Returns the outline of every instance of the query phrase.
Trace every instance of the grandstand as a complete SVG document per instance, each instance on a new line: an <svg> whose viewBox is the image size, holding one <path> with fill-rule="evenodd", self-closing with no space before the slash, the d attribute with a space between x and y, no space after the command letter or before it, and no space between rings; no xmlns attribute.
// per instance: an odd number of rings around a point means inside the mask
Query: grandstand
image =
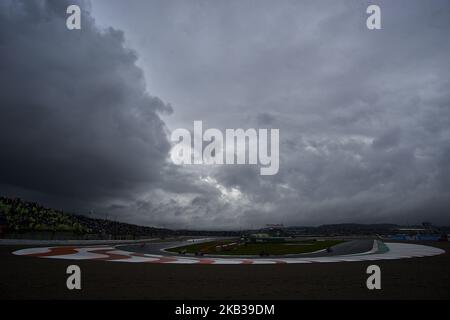
<svg viewBox="0 0 450 320"><path fill-rule="evenodd" d="M103 219L90 218L85 216L67 213L60 210L51 209L34 202L30 202L17 198L12 199L4 197L0 197L0 221L4 221L2 229L4 234L6 229L8 234L35 233L67 233L77 237L90 235L96 238L110 238L133 239L143 237L163 236L170 235L173 231L165 229L141 226L120 222Z"/></svg>

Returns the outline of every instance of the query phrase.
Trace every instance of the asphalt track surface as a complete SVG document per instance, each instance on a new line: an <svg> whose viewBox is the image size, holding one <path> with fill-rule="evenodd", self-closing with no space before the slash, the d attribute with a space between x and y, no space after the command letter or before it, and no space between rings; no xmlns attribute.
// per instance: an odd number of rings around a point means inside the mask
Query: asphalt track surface
<svg viewBox="0 0 450 320"><path fill-rule="evenodd" d="M39 258L73 260L99 260L113 262L140 263L181 264L212 264L216 265L225 264L284 264L325 263L388 260L403 259L417 257L433 256L445 253L444 250L429 246L407 243L384 243L378 240L367 240L357 239L331 247L331 253L326 250L320 250L306 254L286 255L268 255L261 257L257 255L237 256L204 255L198 256L191 254L182 255L163 251L169 247L178 246L193 242L185 241L179 241L175 243L159 243L152 241L147 243L141 243L137 246L110 245L61 246L35 247L14 251L13 254L21 256L27 256ZM125 247L128 251L121 248Z"/></svg>
<svg viewBox="0 0 450 320"><path fill-rule="evenodd" d="M88 260L75 261L71 260L47 259L12 255L13 251L28 248L30 246L0 246L0 299L189 299L355 299L450 299L450 247L449 243L428 242L423 244L444 249L447 253L434 256L408 259L333 263L305 264L238 265L191 265L169 264L123 263ZM76 264L82 269L82 291L71 291L66 288L66 268L72 264ZM382 274L382 290L367 290L366 285L367 276L366 269L371 263L380 266Z"/></svg>
<svg viewBox="0 0 450 320"><path fill-rule="evenodd" d="M365 240L357 240L349 241L333 246L331 252L326 252L324 249L319 252L300 254L292 254L284 257L296 258L297 257L307 258L310 257L318 257L333 256L353 254L363 253L369 251L373 248L373 240L369 239ZM148 243L143 246L138 244L126 245L118 246L119 249L131 252L137 252L145 254L149 254L169 256L180 256L176 253L172 253L164 250L166 248L182 246L200 242L185 242L175 241L177 242L157 243ZM205 257L228 259L247 258L250 256L243 256L235 255L231 256L221 255L205 255ZM267 257L263 257L253 256L252 259L267 259ZM283 257L278 255L272 257Z"/></svg>

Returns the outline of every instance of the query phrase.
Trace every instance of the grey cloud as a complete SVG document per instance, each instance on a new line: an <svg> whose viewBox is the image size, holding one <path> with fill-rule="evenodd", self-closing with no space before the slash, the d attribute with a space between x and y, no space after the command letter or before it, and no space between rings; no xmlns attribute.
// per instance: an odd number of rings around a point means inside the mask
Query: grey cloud
<svg viewBox="0 0 450 320"><path fill-rule="evenodd" d="M376 222L419 223L423 220L432 220L436 223L450 223L449 207L450 83L448 72L450 68L450 6L448 1L377 0L382 9L382 31L370 31L365 28L366 7L374 1L263 1L142 1L94 0L91 6L97 25L116 27L100 32L88 18L85 34L69 34L59 27L62 18L57 7L37 7L23 0L19 15L1 15L0 45L9 49L1 51L1 68L9 73L0 75L2 90L1 146L10 154L0 172L0 181L53 194L92 196L91 203L107 194L111 200L102 207L127 220L146 224L198 228L232 228L262 225L266 223L309 224L348 222ZM258 168L249 166L200 167L174 167L165 161L170 147L165 130L183 127L190 129L194 120L202 120L207 127L223 128L280 127L280 172L274 177L260 177ZM170 104L144 94L147 89ZM136 51L124 48L124 41Z"/></svg>

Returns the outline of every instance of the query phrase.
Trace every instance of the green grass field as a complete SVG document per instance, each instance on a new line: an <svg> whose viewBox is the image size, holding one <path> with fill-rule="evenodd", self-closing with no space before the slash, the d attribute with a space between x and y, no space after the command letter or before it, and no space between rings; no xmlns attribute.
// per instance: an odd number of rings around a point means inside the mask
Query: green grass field
<svg viewBox="0 0 450 320"><path fill-rule="evenodd" d="M312 240L298 241L293 241L282 243L250 243L233 246L231 249L227 250L217 251L216 246L228 244L239 241L237 240L222 240L218 241L214 241L167 249L167 251L176 253L184 251L191 254L200 252L204 254L229 255L259 255L263 252L270 255L281 255L294 254L307 253L325 249L343 242L342 240L330 240L316 241Z"/></svg>

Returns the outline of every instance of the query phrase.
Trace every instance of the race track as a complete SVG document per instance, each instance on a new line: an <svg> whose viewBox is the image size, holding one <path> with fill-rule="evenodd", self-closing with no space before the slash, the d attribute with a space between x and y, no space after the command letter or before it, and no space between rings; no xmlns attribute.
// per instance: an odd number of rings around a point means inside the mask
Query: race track
<svg viewBox="0 0 450 320"><path fill-rule="evenodd" d="M298 264L344 262L383 260L389 260L418 257L432 256L446 253L441 249L423 245L407 243L384 243L378 240L353 240L334 246L332 252L321 251L312 253L283 256L258 257L250 256L204 256L200 257L174 254L163 249L185 244L184 242L168 243L148 243L144 245L84 246L42 247L18 250L13 252L14 255L56 259L79 260L93 260L135 263L182 264L212 264L216 265L233 264Z"/></svg>

